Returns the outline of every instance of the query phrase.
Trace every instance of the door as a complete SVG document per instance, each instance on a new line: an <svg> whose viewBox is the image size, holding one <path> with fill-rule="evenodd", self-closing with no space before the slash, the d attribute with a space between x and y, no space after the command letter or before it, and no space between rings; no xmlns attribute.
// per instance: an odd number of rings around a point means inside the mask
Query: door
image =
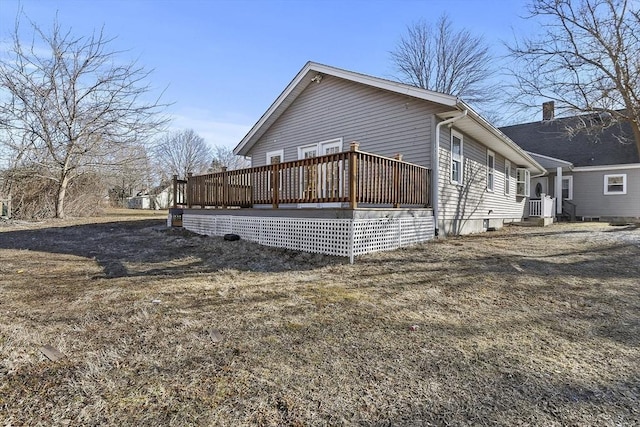
<svg viewBox="0 0 640 427"><path fill-rule="evenodd" d="M313 165L303 166L301 172L301 194L303 198L308 199L331 197L338 197L340 193L341 166L339 162L326 163ZM325 141L315 144L299 147L298 150L300 160L341 152L342 148L342 138ZM304 203L298 207L339 207L341 203Z"/></svg>
<svg viewBox="0 0 640 427"><path fill-rule="evenodd" d="M531 178L531 186L534 190L533 191L534 195L530 196L533 198L539 199L541 198L541 194L545 194L549 195L548 188L548 178L546 177Z"/></svg>
<svg viewBox="0 0 640 427"><path fill-rule="evenodd" d="M302 199L313 199L318 197L318 171L316 165L304 165L301 170L301 186L300 191ZM313 158L318 156L318 148L317 144L307 146L299 147L299 159L301 160ZM309 204L305 204L306 207L317 207Z"/></svg>
<svg viewBox="0 0 640 427"><path fill-rule="evenodd" d="M341 178L342 166L339 161L322 163L320 190L322 197L339 197L342 185ZM342 139L320 142L320 155L325 155L339 153L342 149ZM339 206L339 203L324 203L322 207L327 207L336 205Z"/></svg>

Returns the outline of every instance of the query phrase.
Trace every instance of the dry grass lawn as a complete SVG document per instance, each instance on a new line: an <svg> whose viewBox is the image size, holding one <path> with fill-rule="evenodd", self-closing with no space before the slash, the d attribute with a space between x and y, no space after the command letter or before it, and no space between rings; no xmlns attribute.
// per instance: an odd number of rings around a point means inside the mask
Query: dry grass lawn
<svg viewBox="0 0 640 427"><path fill-rule="evenodd" d="M640 424L640 247L631 241L616 239L617 232L636 238L640 229L596 224L555 225L544 229L511 227L499 232L428 243L407 249L363 256L352 266L342 259L262 247L245 241L229 242L165 228L163 215L120 213L105 218L39 223L0 223L0 426L36 425L163 425L279 426L328 425L394 426L467 425L623 426ZM52 363L40 350L48 344L66 356Z"/></svg>

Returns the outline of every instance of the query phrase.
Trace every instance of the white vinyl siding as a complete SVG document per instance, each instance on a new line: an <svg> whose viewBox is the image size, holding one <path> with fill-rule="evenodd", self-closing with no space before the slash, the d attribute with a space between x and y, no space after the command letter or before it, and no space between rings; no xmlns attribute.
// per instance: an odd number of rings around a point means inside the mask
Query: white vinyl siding
<svg viewBox="0 0 640 427"><path fill-rule="evenodd" d="M604 195L627 195L627 174L610 174L608 175L604 175Z"/></svg>
<svg viewBox="0 0 640 427"><path fill-rule="evenodd" d="M572 170L573 186L572 203L576 205L576 213L577 217L596 218L640 218L640 191L635 190L640 187L640 165L633 165L623 169L621 165L613 165L609 170L603 167L591 168L586 168L577 167ZM623 187L626 194L620 192L607 194L612 176L618 178L613 180L614 189ZM626 179L621 177L626 175Z"/></svg>
<svg viewBox="0 0 640 427"><path fill-rule="evenodd" d="M487 150L487 155L486 159L487 167L487 191L493 192L495 184L495 154L493 151Z"/></svg>
<svg viewBox="0 0 640 427"><path fill-rule="evenodd" d="M479 223L482 230L483 221L489 219L489 225L493 226L497 223L522 220L526 199L516 197L514 191L514 180L513 161L506 159L499 153L495 153L494 193L486 191L487 183L486 173L487 157L487 147L463 133L463 153L462 166L463 186L451 182L451 159L450 144L452 131L448 129L441 129L440 157L441 171L439 175L440 196L439 201L439 226L444 234L455 234L476 231ZM511 190L506 194L505 184L506 180L504 171L508 169L511 175L510 182ZM460 134L455 128L453 132Z"/></svg>

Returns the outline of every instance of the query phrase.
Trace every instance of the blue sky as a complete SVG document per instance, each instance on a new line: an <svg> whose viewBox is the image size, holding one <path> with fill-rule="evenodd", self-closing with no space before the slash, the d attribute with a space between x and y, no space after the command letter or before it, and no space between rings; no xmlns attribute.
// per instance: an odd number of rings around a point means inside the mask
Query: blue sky
<svg viewBox="0 0 640 427"><path fill-rule="evenodd" d="M466 28L474 35L482 35L498 55L503 54L502 41L511 41L514 34L522 35L535 30L531 23L520 18L526 14L526 0L398 0L394 1L362 0L243 0L235 1L213 0L37 0L0 0L0 38L6 41L20 7L32 21L49 29L56 15L64 27L70 27L77 37L104 26L105 34L117 37L111 47L116 50L126 50L122 59L137 59L141 65L154 70L150 83L159 91L166 88L163 100L173 103L168 112L174 119L173 128L192 128L213 145L223 145L233 148L308 60L380 77L392 78L394 73L389 55L408 25L419 19L434 21L444 12L448 13L457 28Z"/></svg>

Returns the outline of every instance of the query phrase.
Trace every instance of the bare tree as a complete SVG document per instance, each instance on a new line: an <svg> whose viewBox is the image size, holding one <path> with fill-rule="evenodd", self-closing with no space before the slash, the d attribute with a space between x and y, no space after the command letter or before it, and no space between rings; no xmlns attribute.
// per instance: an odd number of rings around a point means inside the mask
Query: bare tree
<svg viewBox="0 0 640 427"><path fill-rule="evenodd" d="M515 76L518 103L522 107L539 109L540 100L554 100L559 114L595 113L597 117L607 119L597 121L601 128L625 121L630 123L637 148L640 154L640 8L637 2L625 0L534 0L530 5L530 19L537 19L544 31L540 37L520 40L509 46L515 65L511 73ZM576 120L579 127L593 127L594 121Z"/></svg>
<svg viewBox="0 0 640 427"><path fill-rule="evenodd" d="M226 167L229 170L235 170L250 167L250 162L243 157L233 153L233 150L225 146L216 145L213 151L214 155L209 170L212 172L218 172L222 170L222 167Z"/></svg>
<svg viewBox="0 0 640 427"><path fill-rule="evenodd" d="M46 32L32 21L33 39L25 45L20 37L19 19L16 21L8 56L0 62L0 130L11 136L1 139L25 164L36 165L43 177L55 182L55 216L61 218L65 216L64 201L70 183L82 175L97 168L114 165L114 153L124 147L141 143L166 122L159 114L164 106L157 99L148 101L151 89L145 82L150 73L135 63L122 63L117 57L118 52L108 49L113 39L106 37L102 30L87 37L75 37L70 30L63 30L56 19L50 32Z"/></svg>
<svg viewBox="0 0 640 427"><path fill-rule="evenodd" d="M163 180L167 180L173 175L177 175L182 178L186 176L189 172L196 174L205 173L210 166L213 153L209 145L192 129L177 131L166 134L158 141L154 149L155 160L162 173Z"/></svg>
<svg viewBox="0 0 640 427"><path fill-rule="evenodd" d="M421 88L462 97L467 101L479 105L485 105L495 99L496 90L491 81L494 72L490 66L493 62L487 45L482 38L474 36L466 30L455 31L452 24L446 13L433 25L423 20L417 22L408 27L406 35L402 37L394 51L390 52L391 58L398 72L399 80Z"/></svg>

